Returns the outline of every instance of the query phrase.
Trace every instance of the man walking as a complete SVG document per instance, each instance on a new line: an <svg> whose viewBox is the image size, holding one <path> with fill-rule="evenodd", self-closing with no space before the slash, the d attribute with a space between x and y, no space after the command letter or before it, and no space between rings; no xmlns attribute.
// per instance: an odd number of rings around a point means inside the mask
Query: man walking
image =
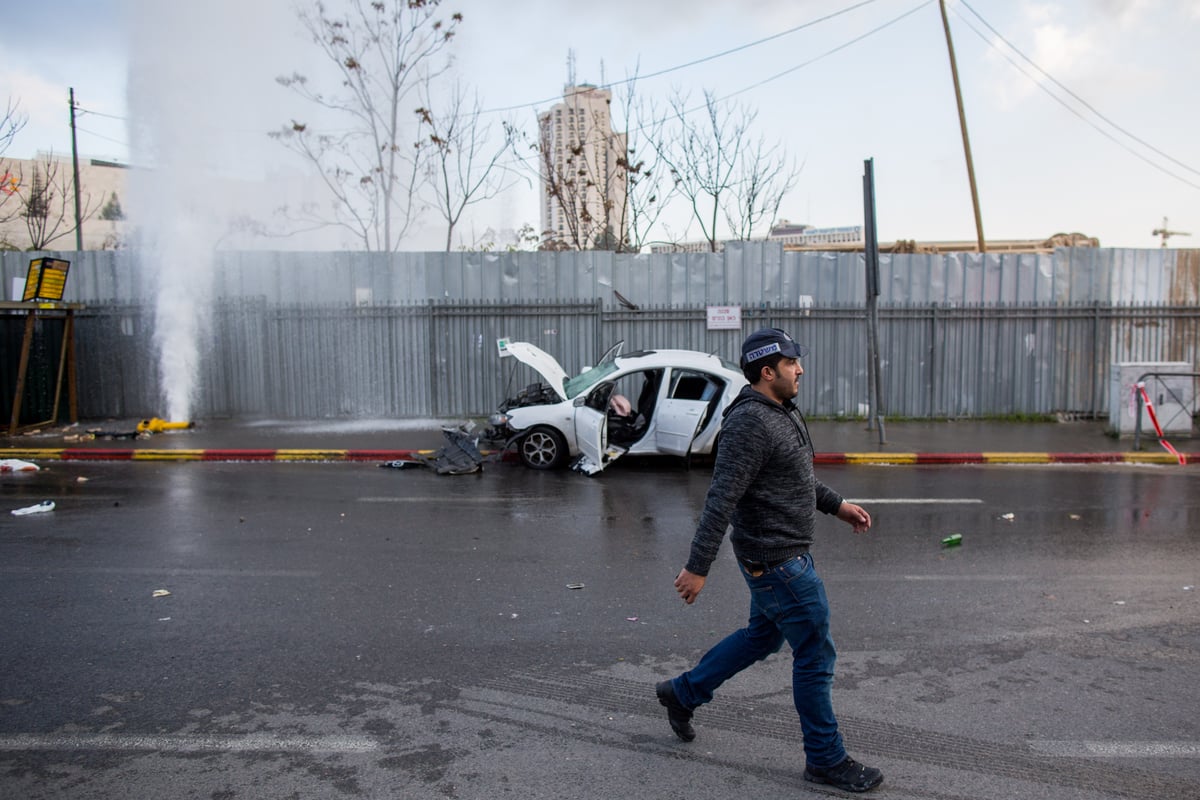
<svg viewBox="0 0 1200 800"><path fill-rule="evenodd" d="M806 761L805 779L853 792L866 792L882 783L882 773L847 756L832 707L831 691L836 653L829 629L829 606L810 552L816 510L838 517L859 533L869 530L872 518L862 507L846 501L814 476L812 446L805 421L794 403L803 369L799 360L808 353L785 332L775 328L755 331L742 344L741 367L749 382L726 411L711 484L686 564L673 583L684 602L692 605L702 589L728 527L732 523L731 545L751 594L749 624L712 647L692 670L656 686L657 699L666 707L671 728L685 742L696 738L691 721L695 709L711 700L716 689L735 674L779 650L786 640L793 653L793 698L801 723Z"/></svg>

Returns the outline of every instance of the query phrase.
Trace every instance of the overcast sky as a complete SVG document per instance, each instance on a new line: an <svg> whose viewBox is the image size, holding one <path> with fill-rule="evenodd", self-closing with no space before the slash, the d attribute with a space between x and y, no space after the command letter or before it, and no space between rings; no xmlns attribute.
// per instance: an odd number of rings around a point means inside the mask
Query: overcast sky
<svg viewBox="0 0 1200 800"><path fill-rule="evenodd" d="M672 70L639 83L639 95L663 104L675 89L699 98L706 89L756 110L758 132L781 143L804 168L780 216L819 226L861 225L863 159L874 158L880 241L975 239L975 227L939 4L925 0L725 0L610 0L590 4L543 0L445 0L443 7L465 15L455 47L455 69L495 114L531 128L537 111L550 107L568 78L568 52L573 52L576 80L596 84ZM1075 231L1098 237L1104 246L1157 247L1153 232L1167 216L1170 228L1196 235L1170 239L1171 246L1200 246L1200 0L948 0L986 237L990 239L1038 238ZM5 57L0 63L0 101L15 100L30 119L4 156L27 158L40 151L70 152L68 87L76 91L80 153L85 156L139 162L129 118L166 119L189 137L198 159L217 173L304 181L305 165L265 136L267 131L312 112L275 83L276 75L322 69L287 0L220 0L189 4L134 0L49 0L11 3L5 13ZM536 192L520 182L501 199L468 213L467 232L538 224ZM444 235L432 216L409 249L436 249ZM727 55L713 56L807 24L812 25Z"/></svg>

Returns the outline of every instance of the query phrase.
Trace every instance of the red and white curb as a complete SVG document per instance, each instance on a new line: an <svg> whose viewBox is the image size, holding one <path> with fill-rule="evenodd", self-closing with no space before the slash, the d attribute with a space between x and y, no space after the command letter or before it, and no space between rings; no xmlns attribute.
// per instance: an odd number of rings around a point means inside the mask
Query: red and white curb
<svg viewBox="0 0 1200 800"><path fill-rule="evenodd" d="M418 454L432 456L436 450L391 449L385 450L342 449L203 449L99 448L14 448L0 450L0 456L14 459L64 461L158 461L259 462L368 462L415 461ZM1033 452L956 452L920 453L858 452L836 453L825 452L815 454L814 462L819 465L856 465L1039 464L1198 464L1200 458L1184 454L1179 457L1165 452L1095 452L1091 453ZM480 451L486 456L496 451Z"/></svg>

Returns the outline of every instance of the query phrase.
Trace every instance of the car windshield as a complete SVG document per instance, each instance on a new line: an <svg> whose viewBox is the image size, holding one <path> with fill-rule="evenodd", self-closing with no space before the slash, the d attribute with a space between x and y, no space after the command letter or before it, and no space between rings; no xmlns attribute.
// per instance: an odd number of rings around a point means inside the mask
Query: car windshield
<svg viewBox="0 0 1200 800"><path fill-rule="evenodd" d="M608 350L597 365L585 370L575 377L567 379L564 383L564 389L567 399L572 399L594 386L617 369L616 359L623 349L624 340L622 340Z"/></svg>

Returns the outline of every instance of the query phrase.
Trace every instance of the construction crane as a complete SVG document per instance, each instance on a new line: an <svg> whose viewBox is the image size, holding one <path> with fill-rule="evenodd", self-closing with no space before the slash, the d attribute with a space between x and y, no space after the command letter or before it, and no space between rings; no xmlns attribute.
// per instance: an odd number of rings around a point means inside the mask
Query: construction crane
<svg viewBox="0 0 1200 800"><path fill-rule="evenodd" d="M1172 236L1190 236L1191 234L1187 232L1169 230L1168 225L1168 221L1165 216L1162 223L1162 227L1153 231L1152 235L1161 237L1162 241L1161 246L1164 248L1168 246L1168 239Z"/></svg>

